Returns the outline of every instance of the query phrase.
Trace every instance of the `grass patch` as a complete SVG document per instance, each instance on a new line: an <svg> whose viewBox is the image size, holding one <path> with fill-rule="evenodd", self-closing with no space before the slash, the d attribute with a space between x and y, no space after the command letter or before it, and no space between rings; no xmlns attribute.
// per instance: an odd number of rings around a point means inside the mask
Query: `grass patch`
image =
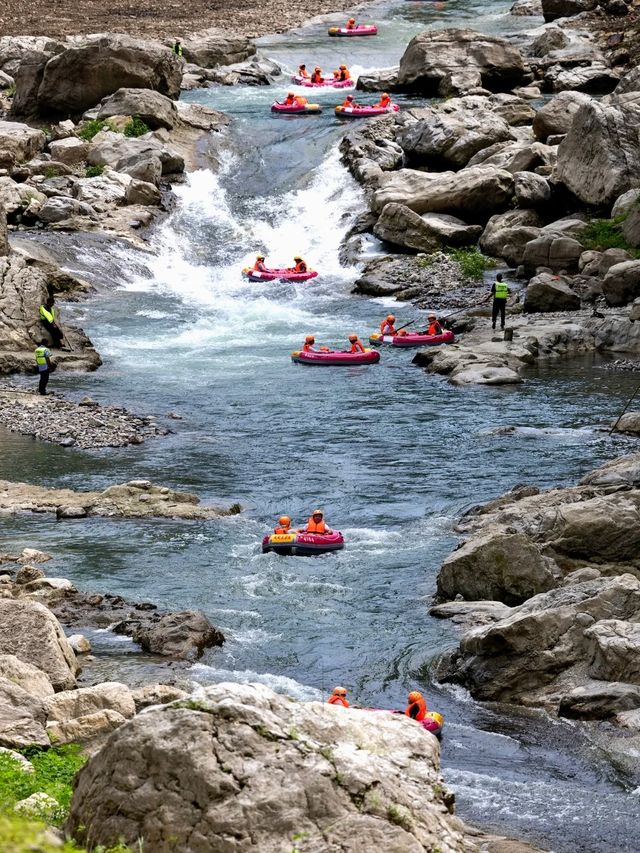
<svg viewBox="0 0 640 853"><path fill-rule="evenodd" d="M613 219L597 219L591 220L579 239L585 249L604 251L611 248L618 248L628 251L633 257L640 257L640 252L629 245L625 238L621 227L628 215L624 214Z"/></svg>
<svg viewBox="0 0 640 853"><path fill-rule="evenodd" d="M0 808L6 810L12 808L15 803L37 792L44 792L55 798L60 805L60 814L55 817L55 824L61 824L65 819L71 800L73 779L86 760L77 745L67 745L47 750L31 749L23 752L35 769L35 774L25 773L11 757L5 754L0 754Z"/></svg>
<svg viewBox="0 0 640 853"><path fill-rule="evenodd" d="M88 178L98 177L102 175L104 171L104 165L95 165L87 167L84 175Z"/></svg>
<svg viewBox="0 0 640 853"><path fill-rule="evenodd" d="M139 137L150 132L150 129L143 120L136 116L135 116L124 126L124 134L126 137L133 138Z"/></svg>
<svg viewBox="0 0 640 853"><path fill-rule="evenodd" d="M482 280L485 271L492 269L495 265L494 261L490 258L484 255L477 247L465 248L459 248L445 247L444 252L458 263L464 276L469 279L476 280Z"/></svg>
<svg viewBox="0 0 640 853"><path fill-rule="evenodd" d="M406 832L411 832L413 828L413 821L409 812L405 808L394 803L390 803L387 808L387 817L390 822L403 828Z"/></svg>
<svg viewBox="0 0 640 853"><path fill-rule="evenodd" d="M97 134L108 126L105 120L92 119L87 122L82 127L77 133L80 138L86 141L92 140Z"/></svg>

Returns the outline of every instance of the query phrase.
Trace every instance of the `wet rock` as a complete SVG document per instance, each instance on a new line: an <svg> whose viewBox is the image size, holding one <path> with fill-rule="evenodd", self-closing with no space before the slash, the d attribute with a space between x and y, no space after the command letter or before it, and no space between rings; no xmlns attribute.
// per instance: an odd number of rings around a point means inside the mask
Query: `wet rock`
<svg viewBox="0 0 640 853"><path fill-rule="evenodd" d="M121 164L126 167L130 162L132 157L155 157L161 161L163 175L179 173L183 172L185 167L184 159L181 155L169 148L157 139L152 137L128 138L113 132L103 130L94 137L89 151L88 162L92 165L109 166L117 171L121 171Z"/></svg>
<svg viewBox="0 0 640 853"><path fill-rule="evenodd" d="M176 124L178 120L178 113L175 103L168 97L150 89L121 88L102 101L98 114L98 119L107 119L113 116L121 115L138 117L152 130L162 127L171 130Z"/></svg>
<svg viewBox="0 0 640 853"><path fill-rule="evenodd" d="M356 89L369 92L393 92L397 90L398 86L398 80L399 66L390 68L377 70L371 73L359 75L356 85Z"/></svg>
<svg viewBox="0 0 640 853"><path fill-rule="evenodd" d="M622 433L626 433L640 435L640 412L636 411L629 411L622 415L615 423L615 431Z"/></svg>
<svg viewBox="0 0 640 853"><path fill-rule="evenodd" d="M604 105L594 101L582 105L576 114L565 139L559 146L556 179L562 183L584 203L598 205L612 204L621 194L635 186L640 165L640 142L636 130L640 122L640 107Z"/></svg>
<svg viewBox="0 0 640 853"><path fill-rule="evenodd" d="M506 617L512 608L499 601L461 601L457 600L434 605L429 610L429 614L435 618L450 619L455 624L462 625L465 629L496 622Z"/></svg>
<svg viewBox="0 0 640 853"><path fill-rule="evenodd" d="M541 0L518 0L510 7L510 14L519 17L535 17L542 16L542 7Z"/></svg>
<svg viewBox="0 0 640 853"><path fill-rule="evenodd" d="M14 655L22 661L35 666L47 675L55 690L68 689L75 686L75 677L78 668L74 654L57 620L47 608L37 602L11 599L0 599L0 655Z"/></svg>
<svg viewBox="0 0 640 853"><path fill-rule="evenodd" d="M207 647L223 645L224 635L211 624L207 617L200 611L186 611L174 613L158 613L146 615L145 620L127 619L113 627L115 633L128 635L147 652L176 658L189 659L199 658Z"/></svg>
<svg viewBox="0 0 640 853"><path fill-rule="evenodd" d="M12 681L0 676L0 747L17 748L33 746L49 746L50 742L45 731L45 724L46 716L43 702Z"/></svg>
<svg viewBox="0 0 640 853"><path fill-rule="evenodd" d="M195 836L206 846L220 847L232 835L236 847L256 846L265 853L276 853L293 833L305 832L305 844L402 850L439 846L444 853L461 853L469 845L441 802L444 794L439 783L437 741L425 731L398 716L353 710L341 713L323 703L297 703L258 685L223 684L207 688L198 705L172 706L140 715L112 735L104 748L79 773L66 830L89 846L114 843L121 838L128 843L140 837L158 853L193 845ZM252 770L247 774L246 755L252 755Z"/></svg>
<svg viewBox="0 0 640 853"><path fill-rule="evenodd" d="M124 157L116 161L117 171L121 173L126 174L138 180L158 186L162 175L162 163L159 157L151 154L142 153Z"/></svg>
<svg viewBox="0 0 640 853"><path fill-rule="evenodd" d="M428 30L415 36L409 44L401 59L398 77L398 86L404 90L418 91L425 95L432 96L439 94L440 84L451 72L476 70L480 73L483 87L493 92L508 91L527 80L527 69L519 50L504 39L464 29Z"/></svg>
<svg viewBox="0 0 640 853"><path fill-rule="evenodd" d="M23 565L16 575L16 583L21 584L27 584L36 580L44 577L45 573L41 569L28 565Z"/></svg>
<svg viewBox="0 0 640 853"><path fill-rule="evenodd" d="M30 160L45 148L46 136L42 131L17 122L0 120L0 168L12 169L16 165Z"/></svg>
<svg viewBox="0 0 640 853"><path fill-rule="evenodd" d="M125 197L128 204L134 204L148 206L157 206L161 204L161 194L157 187L152 183L141 180L133 179L127 188Z"/></svg>
<svg viewBox="0 0 640 853"><path fill-rule="evenodd" d="M155 42L140 40L121 34L102 34L83 38L46 62L37 97L37 110L44 114L79 114L97 104L105 97L123 88L152 89L173 98L177 98L180 90L181 70L180 62L172 51Z"/></svg>
<svg viewBox="0 0 640 853"><path fill-rule="evenodd" d="M69 644L76 655L81 654L87 654L91 653L92 649L90 641L82 634L74 634L67 637Z"/></svg>
<svg viewBox="0 0 640 853"><path fill-rule="evenodd" d="M592 682L586 685L580 685L561 697L559 704L559 715L564 717L581 719L606 719L612 717L614 713L629 711L640 708L640 686L616 682Z"/></svg>
<svg viewBox="0 0 640 853"><path fill-rule="evenodd" d="M541 273L530 280L525 292L524 307L525 313L537 313L567 311L579 310L581 302L579 297L568 285L565 280L546 273Z"/></svg>
<svg viewBox="0 0 640 853"><path fill-rule="evenodd" d="M626 74L621 78L615 90L615 96L631 92L635 92L640 91L640 66L635 66Z"/></svg>
<svg viewBox="0 0 640 853"><path fill-rule="evenodd" d="M608 304L614 306L625 305L640 296L640 261L632 260L612 265L606 273L602 285L603 294Z"/></svg>
<svg viewBox="0 0 640 853"><path fill-rule="evenodd" d="M542 5L543 15L546 22L550 22L562 18L571 17L586 11L591 11L597 6L597 0L542 0Z"/></svg>
<svg viewBox="0 0 640 853"><path fill-rule="evenodd" d="M434 212L455 214L459 213L473 219L496 211L507 206L513 195L514 183L513 176L506 171L486 166L473 166L456 173L444 172L435 174L406 169L383 175L378 190L374 193L373 209L380 212L390 201L406 205L418 213Z"/></svg>
<svg viewBox="0 0 640 853"><path fill-rule="evenodd" d="M533 123L533 131L537 139L546 140L550 135L567 134L571 127L575 116L582 105L590 102L590 97L584 93L571 91L563 91L556 95L537 111Z"/></svg>

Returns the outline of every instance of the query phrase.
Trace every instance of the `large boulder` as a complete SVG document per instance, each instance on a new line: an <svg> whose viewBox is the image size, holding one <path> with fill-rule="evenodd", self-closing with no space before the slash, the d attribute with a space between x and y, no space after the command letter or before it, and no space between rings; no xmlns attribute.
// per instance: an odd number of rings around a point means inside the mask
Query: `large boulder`
<svg viewBox="0 0 640 853"><path fill-rule="evenodd" d="M405 169L383 175L373 201L374 210L381 212L385 205L391 202L405 204L417 213L436 212L461 214L470 219L477 220L508 206L513 196L514 180L511 174L503 170L485 166L474 166L458 172L428 173L409 169Z"/></svg>
<svg viewBox="0 0 640 853"><path fill-rule="evenodd" d="M211 29L191 37L183 42L183 54L186 61L203 68L213 68L235 64L243 61L256 53L256 47L252 40L244 36L217 29Z"/></svg>
<svg viewBox="0 0 640 853"><path fill-rule="evenodd" d="M37 97L47 63L55 53L41 50L30 50L24 54L14 75L15 93L11 103L10 116L15 117L24 117L31 118L37 115L38 111Z"/></svg>
<svg viewBox="0 0 640 853"><path fill-rule="evenodd" d="M551 188L546 178L533 172L521 171L514 174L515 185L514 186L514 195L517 205L521 208L540 208L545 206L551 199Z"/></svg>
<svg viewBox="0 0 640 853"><path fill-rule="evenodd" d="M481 232L481 226L470 226L458 218L442 214L427 213L421 216L404 205L391 203L384 207L374 229L374 234L382 240L399 246L417 251L432 252L446 245L464 245L475 241Z"/></svg>
<svg viewBox="0 0 640 853"><path fill-rule="evenodd" d="M47 675L55 690L62 690L75 687L75 676L78 669L74 653L68 643L60 625L54 615L43 605L34 601L10 599L0 599L0 655L14 655L22 661L35 666Z"/></svg>
<svg viewBox="0 0 640 853"><path fill-rule="evenodd" d="M502 602L508 605L519 604L532 596L555 587L557 582L548 560L543 557L537 547L524 534L508 534L492 531L467 541L444 561L438 576L437 592L438 598L450 600L459 595L468 600L485 599Z"/></svg>
<svg viewBox="0 0 640 853"><path fill-rule="evenodd" d="M505 39L464 29L427 30L414 37L409 44L401 59L398 77L398 87L407 90L416 91L429 96L437 95L442 82L454 72L479 71L483 88L494 92L509 91L527 80L528 71L520 51Z"/></svg>
<svg viewBox="0 0 640 853"><path fill-rule="evenodd" d="M536 57L542 57L553 51L565 48L570 44L570 37L559 26L545 28L540 35L535 38L530 47L530 53Z"/></svg>
<svg viewBox="0 0 640 853"><path fill-rule="evenodd" d="M49 746L50 742L45 730L46 713L43 702L16 683L0 676L0 747L7 748L37 746Z"/></svg>
<svg viewBox="0 0 640 853"><path fill-rule="evenodd" d="M89 144L81 139L74 136L70 136L58 140L52 141L49 146L49 150L53 159L57 162L70 166L77 166L85 161L89 150Z"/></svg>
<svg viewBox="0 0 640 853"><path fill-rule="evenodd" d="M397 140L408 157L410 162L435 168L462 168L479 151L496 143L514 140L514 135L508 123L487 107L487 98L467 98L453 100L437 106L413 111L419 120L408 125L397 135Z"/></svg>
<svg viewBox="0 0 640 853"><path fill-rule="evenodd" d="M640 624L616 619L600 621L585 631L585 635L591 642L589 672L593 678L609 681L618 681L640 684Z"/></svg>
<svg viewBox="0 0 640 853"><path fill-rule="evenodd" d="M581 302L579 296L568 286L564 280L546 273L541 273L530 280L525 292L524 307L524 313L538 313L579 310Z"/></svg>
<svg viewBox="0 0 640 853"><path fill-rule="evenodd" d="M69 197L59 196L48 199L44 205L39 210L38 217L43 223L50 224L67 223L78 218L83 220L98 221L98 215L92 206L87 203Z"/></svg>
<svg viewBox="0 0 640 853"><path fill-rule="evenodd" d="M46 703L47 717L47 732L52 742L59 743L82 742L93 741L109 733L135 715L136 710L133 695L126 685L115 682L104 682L93 687L61 692L48 699Z"/></svg>
<svg viewBox="0 0 640 853"><path fill-rule="evenodd" d="M602 292L608 304L612 306L625 305L640 296L640 260L631 260L615 264L606 272L602 285Z"/></svg>
<svg viewBox="0 0 640 853"><path fill-rule="evenodd" d="M43 114L60 115L79 114L96 105L105 97L123 88L152 89L172 98L179 97L182 70L178 58L170 49L156 42L142 40L121 34L104 34L84 38L50 59L46 64L37 96L37 108Z"/></svg>
<svg viewBox="0 0 640 853"><path fill-rule="evenodd" d="M523 255L523 263L526 268L534 271L540 267L546 267L554 271L571 270L577 270L579 259L584 249L580 242L572 237L550 232L543 232L537 237L525 245Z"/></svg>
<svg viewBox="0 0 640 853"><path fill-rule="evenodd" d="M622 224L622 233L628 245L635 248L640 247L640 207L637 202L628 208L625 219Z"/></svg>
<svg viewBox="0 0 640 853"><path fill-rule="evenodd" d="M30 663L26 662L11 654L1 654L0 659L0 678L13 682L33 696L39 699L47 699L55 693L50 680L46 673Z"/></svg>
<svg viewBox="0 0 640 853"><path fill-rule="evenodd" d="M11 169L19 163L23 163L33 158L44 149L46 141L45 135L42 131L20 123L0 120L0 168Z"/></svg>
<svg viewBox="0 0 640 853"><path fill-rule="evenodd" d="M552 135L565 135L571 127L574 117L582 105L591 101L590 96L580 92L570 91L563 91L553 97L538 110L533 120L533 130L537 139L545 140Z"/></svg>
<svg viewBox="0 0 640 853"><path fill-rule="evenodd" d="M224 638L223 634L213 625L202 611L191 610L187 611L154 614L142 620L134 618L126 619L116 624L113 629L116 633L128 635L146 651L155 654L184 659L192 659L200 657L206 648L222 645Z"/></svg>
<svg viewBox="0 0 640 853"><path fill-rule="evenodd" d="M579 107L565 139L559 145L555 177L580 199L584 204L599 205L612 204L622 193L640 184L640 105L614 106L592 101Z"/></svg>
<svg viewBox="0 0 640 853"><path fill-rule="evenodd" d="M438 769L438 741L414 722L400 716L334 708L323 703L304 704L279 695L260 685L220 684L206 688L201 698L141 714L112 734L103 749L84 766L77 777L66 830L92 850L96 845L135 844L139 838L156 853L184 850L223 850L234 853L254 848L262 853L281 853L294 847L299 838L308 849L386 850L390 853L439 849L444 853L468 853L473 847L460 832L461 824L446 811Z"/></svg>
<svg viewBox="0 0 640 853"><path fill-rule="evenodd" d="M523 259L525 246L539 235L543 223L538 213L533 210L513 210L500 214L496 214L489 219L479 241L480 247L484 253L494 257L501 257L515 266L521 265Z"/></svg>
<svg viewBox="0 0 640 853"><path fill-rule="evenodd" d="M619 75L604 61L599 62L595 61L588 65L565 67L561 64L554 65L545 70L544 83L545 88L550 89L555 92L574 91L596 95L608 94L614 91L619 81Z"/></svg>
<svg viewBox="0 0 640 853"><path fill-rule="evenodd" d="M542 0L542 9L545 22L550 22L562 18L575 16L583 12L593 10L597 4L597 0Z"/></svg>
<svg viewBox="0 0 640 853"><path fill-rule="evenodd" d="M128 138L118 133L104 130L95 136L90 148L87 160L90 164L108 166L118 171L125 171L130 165L133 157L140 159L156 158L161 162L163 175L183 172L185 167L184 159L181 155L166 146L159 140L149 135L137 138Z"/></svg>
<svg viewBox="0 0 640 853"><path fill-rule="evenodd" d="M130 88L122 88L103 100L98 113L98 119L107 119L113 116L137 116L152 130L160 128L172 129L178 121L178 112L174 101L159 92L150 89Z"/></svg>
<svg viewBox="0 0 640 853"><path fill-rule="evenodd" d="M640 92L640 66L637 65L631 69L628 73L621 78L615 90L615 96L632 92Z"/></svg>

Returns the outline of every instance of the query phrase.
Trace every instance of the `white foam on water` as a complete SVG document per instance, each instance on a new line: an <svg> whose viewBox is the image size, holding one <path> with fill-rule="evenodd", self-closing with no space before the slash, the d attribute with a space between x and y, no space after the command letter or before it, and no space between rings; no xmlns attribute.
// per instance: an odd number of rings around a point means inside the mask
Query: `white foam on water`
<svg viewBox="0 0 640 853"><path fill-rule="evenodd" d="M285 676L268 673L258 673L251 670L228 670L209 666L198 662L192 666L189 671L193 678L208 683L215 683L228 681L245 684L254 683L263 684L278 693L287 695L300 700L307 701L322 700L323 696L321 692L315 688L303 684Z"/></svg>

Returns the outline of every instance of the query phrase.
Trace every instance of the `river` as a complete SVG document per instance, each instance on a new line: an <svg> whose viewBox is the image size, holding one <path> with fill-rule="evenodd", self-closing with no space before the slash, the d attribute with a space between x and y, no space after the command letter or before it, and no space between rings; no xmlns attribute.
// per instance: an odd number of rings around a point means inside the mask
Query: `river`
<svg viewBox="0 0 640 853"><path fill-rule="evenodd" d="M338 251L342 235L363 207L361 192L338 161L337 143L344 129L329 107L343 98L327 92L313 98L328 107L322 115L295 119L270 116L269 104L288 90L287 78L271 88L217 88L189 93L186 98L224 110L233 120L219 173L201 170L176 189L179 205L150 241L155 252L147 257L96 243L77 264L105 270L110 281L95 300L66 309L88 332L106 363L95 375L55 375L55 385L75 397L90 396L164 419L172 411L183 420L166 420L173 434L135 448L89 452L63 450L7 433L0 435L0 476L58 486L93 489L140 476L192 491L215 503L242 502L244 514L205 524L95 520L60 524L48 518L1 519L6 547L35 546L56 554L55 569L84 587L154 601L168 608L201 607L228 637L224 648L209 651L188 673L195 681L259 681L302 699L323 698L337 682L346 685L355 703L402 708L408 689L423 687L432 706L446 715L442 773L457 795L459 815L470 822L529 839L560 853L634 851L640 800L573 725L537 713L480 707L461 691L432 683L429 662L455 642L455 628L426 614L438 567L456 542L451 526L463 510L525 481L543 487L568 483L631 445L596 428L620 409L636 379L606 371L591 357L531 371L524 386L459 389L412 366L410 352L384 352L378 367L317 370L291 364L289 354L312 331L321 343L342 344L351 330L367 336L392 306L401 320L415 315L410 306L349 295L358 270L339 266ZM326 38L326 23L260 41L263 52L291 73L302 60L331 70L347 57L355 73L396 63L410 36L428 26L469 25L486 32L517 33L533 23L506 15L507 4L458 1L437 10L431 3L380 4L370 11L380 23L380 37L347 42ZM349 546L340 554L309 560L260 555L260 537L283 511L302 522L316 505L324 507L329 523L344 531ZM245 283L238 272L263 248L271 264L286 265L297 252L323 273L313 284L260 286ZM93 637L111 657L105 675L135 679L139 658L122 638ZM505 424L523 428L514 435L495 437L492 430Z"/></svg>

